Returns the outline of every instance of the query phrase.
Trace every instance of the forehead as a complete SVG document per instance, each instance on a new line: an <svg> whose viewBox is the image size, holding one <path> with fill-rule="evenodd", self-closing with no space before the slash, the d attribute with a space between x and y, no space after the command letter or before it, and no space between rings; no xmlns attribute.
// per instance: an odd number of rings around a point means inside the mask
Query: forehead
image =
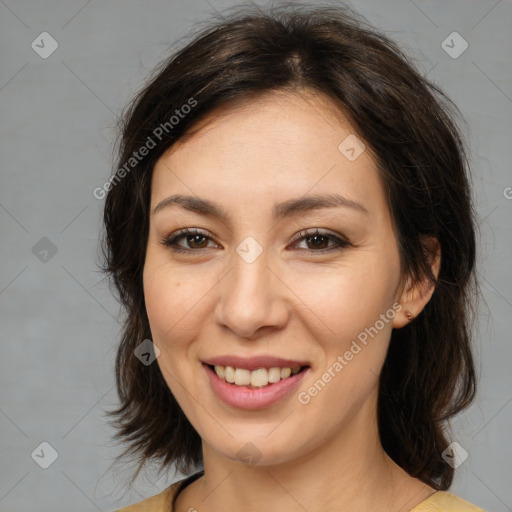
<svg viewBox="0 0 512 512"><path fill-rule="evenodd" d="M193 134L178 142L160 158L154 169L152 189L152 206L170 193L182 193L221 198L238 197L242 201L249 199L264 201L271 199L277 201L310 193L340 193L353 200L366 198L378 208L385 207L384 192L375 162L349 121L328 97L308 93L277 93L273 92L234 107L226 106L212 112L193 128Z"/></svg>

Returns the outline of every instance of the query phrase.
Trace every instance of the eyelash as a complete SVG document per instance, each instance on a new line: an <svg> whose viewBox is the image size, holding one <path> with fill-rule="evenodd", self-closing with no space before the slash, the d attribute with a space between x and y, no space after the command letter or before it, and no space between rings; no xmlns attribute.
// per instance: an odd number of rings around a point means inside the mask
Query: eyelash
<svg viewBox="0 0 512 512"><path fill-rule="evenodd" d="M329 233L323 232L316 228L313 230L304 230L299 233L297 238L294 243L300 242L304 239L316 236L320 236L334 241L334 246L318 250L304 249L299 250L300 253L320 253L322 254L330 252L334 250L340 250L352 245L351 243L344 239ZM207 249L208 248L194 249L189 249L177 248L176 244L178 240L193 235L199 235L210 240L212 238L200 230L196 229L180 229L174 234L172 234L161 240L162 245L168 247L178 253L184 253L199 252Z"/></svg>

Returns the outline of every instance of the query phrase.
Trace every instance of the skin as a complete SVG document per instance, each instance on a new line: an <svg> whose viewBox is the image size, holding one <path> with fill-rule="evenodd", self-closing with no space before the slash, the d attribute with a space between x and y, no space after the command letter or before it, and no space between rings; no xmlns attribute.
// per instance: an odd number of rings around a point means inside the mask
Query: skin
<svg viewBox="0 0 512 512"><path fill-rule="evenodd" d="M384 192L375 163L368 149L351 162L337 148L353 129L326 98L305 91L301 93L271 93L236 108L224 107L204 121L192 136L175 144L156 164L152 180L151 211L168 196L179 193L207 198L220 204L232 217L226 222L173 205L151 214L144 274L144 292L153 340L161 352L157 360L168 386L203 441L205 476L186 487L177 499L177 512L193 509L201 512L338 510L363 511L408 511L435 491L408 474L388 458L380 443L377 427L378 376L384 361L392 330L408 323L407 310L417 317L434 290L425 282L413 284L401 274L396 238ZM246 411L226 405L218 399L211 388L201 361L210 357L228 354L247 356L264 354L307 361L312 368L295 393L273 406L255 411ZM306 406L298 401L298 393L308 390L366 328L374 325L381 315L400 302L402 308ZM308 211L277 221L270 216L275 203L312 194L327 194L335 192L362 204L367 213L341 206ZM295 238L301 230L316 228L349 241L351 245L321 253L321 248L335 247L332 239L320 238L320 249L309 238ZM199 228L210 238L182 238L177 244L190 253L177 253L161 241L181 228ZM235 249L249 235L264 249L261 255L249 265ZM260 457L256 464L248 465L239 460L237 453L248 442L256 447ZM431 264L437 275L438 259Z"/></svg>

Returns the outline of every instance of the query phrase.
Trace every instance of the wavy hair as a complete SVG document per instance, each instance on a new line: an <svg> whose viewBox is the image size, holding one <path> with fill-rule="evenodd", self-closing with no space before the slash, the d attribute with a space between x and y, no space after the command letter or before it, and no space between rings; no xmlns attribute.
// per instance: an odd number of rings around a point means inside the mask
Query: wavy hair
<svg viewBox="0 0 512 512"><path fill-rule="evenodd" d="M478 287L475 270L475 223L465 145L455 119L457 108L441 90L418 72L413 62L392 41L347 7L315 6L293 3L263 10L246 5L211 21L196 33L192 40L161 63L120 117L116 172L105 189L103 252L105 273L110 277L126 314L116 360L116 382L121 405L110 413L118 430L115 437L128 445L118 458L135 457L139 466L132 483L146 462L157 461L161 470L174 464L183 474L202 462L201 440L172 395L157 364L144 365L133 355L136 346L152 336L144 302L142 279L149 224L150 186L154 164L180 138L190 135L195 125L220 105L246 103L258 95L274 91L297 93L308 90L324 95L348 119L375 159L384 185L397 238L402 274L416 280L427 278L435 285L435 292L421 313L408 325L392 332L390 344L380 377L377 417L381 442L388 455L409 474L439 490L446 490L452 482L453 470L440 455L449 443L446 433L447 420L470 404L475 394L475 372L470 340ZM443 253L437 280L432 274L424 238L431 236L438 238ZM141 149L150 139L154 146L143 155Z"/></svg>

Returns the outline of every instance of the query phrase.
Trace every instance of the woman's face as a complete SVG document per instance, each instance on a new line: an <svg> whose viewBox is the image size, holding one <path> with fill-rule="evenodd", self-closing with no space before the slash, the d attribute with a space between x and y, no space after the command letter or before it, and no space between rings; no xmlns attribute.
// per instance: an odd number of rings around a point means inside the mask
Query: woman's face
<svg viewBox="0 0 512 512"><path fill-rule="evenodd" d="M251 460L266 465L295 460L333 442L357 442L376 428L377 383L393 327L403 323L399 292L400 275L399 256L389 211L374 160L355 137L351 125L334 116L334 107L321 97L273 93L236 110L226 110L186 142L177 144L157 161L152 180L150 228L144 272L144 293L153 339L160 352L157 361L168 386L206 446L230 460ZM168 199L176 195L191 196L195 202L182 203ZM212 203L226 216L220 217L211 207L198 207L201 201ZM315 201L336 199L337 203L314 208ZM206 363L218 363L221 379ZM302 366L301 372L292 374L284 368ZM197 230L189 235L178 230Z"/></svg>

